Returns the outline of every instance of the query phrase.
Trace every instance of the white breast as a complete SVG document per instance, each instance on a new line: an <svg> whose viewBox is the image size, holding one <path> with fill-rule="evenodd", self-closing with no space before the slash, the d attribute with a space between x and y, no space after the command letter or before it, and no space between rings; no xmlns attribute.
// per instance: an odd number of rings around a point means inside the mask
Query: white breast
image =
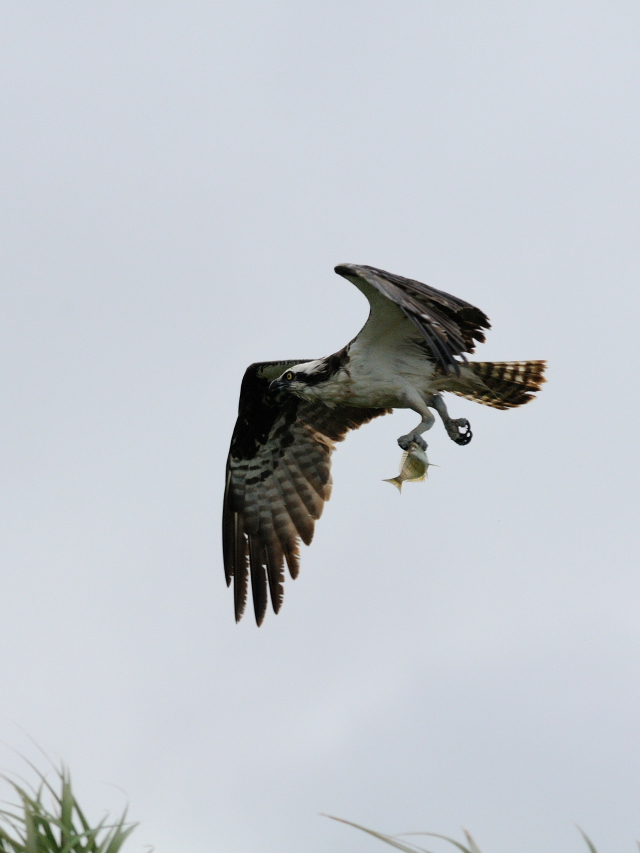
<svg viewBox="0 0 640 853"><path fill-rule="evenodd" d="M351 405L379 407L402 407L406 405L406 393L407 387L415 388L421 395L431 393L436 390L433 384L434 364L428 360L423 348L408 343L405 337L402 346L379 346L359 348L356 340L350 352L349 378L343 382L348 388Z"/></svg>

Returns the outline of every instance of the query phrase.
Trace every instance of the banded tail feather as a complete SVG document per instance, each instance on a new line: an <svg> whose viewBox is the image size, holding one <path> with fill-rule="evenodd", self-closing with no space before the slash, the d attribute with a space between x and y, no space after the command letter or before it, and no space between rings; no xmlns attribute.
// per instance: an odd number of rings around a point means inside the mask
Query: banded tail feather
<svg viewBox="0 0 640 853"><path fill-rule="evenodd" d="M535 394L546 380L543 374L547 363L543 360L533 361L501 362L470 362L466 365L467 371L463 370L463 376L469 370L474 375L464 383L448 389L459 396L465 397L479 403L499 409L507 409L520 406L532 400Z"/></svg>

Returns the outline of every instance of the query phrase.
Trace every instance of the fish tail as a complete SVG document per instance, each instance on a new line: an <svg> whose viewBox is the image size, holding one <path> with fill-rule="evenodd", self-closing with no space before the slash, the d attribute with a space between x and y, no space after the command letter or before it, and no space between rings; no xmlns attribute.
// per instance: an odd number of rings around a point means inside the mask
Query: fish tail
<svg viewBox="0 0 640 853"><path fill-rule="evenodd" d="M393 477L395 478L387 479L383 480L383 482L387 482L395 486L401 494L402 486L402 482L404 482L398 478L400 477Z"/></svg>

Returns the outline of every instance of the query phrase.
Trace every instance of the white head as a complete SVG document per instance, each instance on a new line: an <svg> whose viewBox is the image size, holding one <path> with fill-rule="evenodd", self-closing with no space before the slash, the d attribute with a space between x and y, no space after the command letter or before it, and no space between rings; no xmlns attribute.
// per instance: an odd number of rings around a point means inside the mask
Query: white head
<svg viewBox="0 0 640 853"><path fill-rule="evenodd" d="M304 399L312 399L316 397L312 389L329 378L325 359L321 359L296 365L288 369L278 378L271 382L269 387L271 391L286 391Z"/></svg>

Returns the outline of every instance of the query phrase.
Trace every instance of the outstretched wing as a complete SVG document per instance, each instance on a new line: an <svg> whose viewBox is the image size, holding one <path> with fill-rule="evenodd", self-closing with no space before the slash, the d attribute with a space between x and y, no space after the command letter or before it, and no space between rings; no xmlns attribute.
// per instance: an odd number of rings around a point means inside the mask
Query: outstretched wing
<svg viewBox="0 0 640 853"><path fill-rule="evenodd" d="M254 363L246 371L241 388L238 417L234 431L227 463L223 516L223 553L227 586L233 578L236 622L242 617L246 604L249 572L256 620L260 626L266 612L269 591L274 612L278 612L282 603L285 560L294 579L299 569L299 538L307 545L312 541L315 520L319 518L331 491L330 457L336 441L342 441L347 432L388 411L384 409L344 407L329 408L323 404L306 402L287 392L269 392L269 383L287 369L305 360Z"/></svg>
<svg viewBox="0 0 640 853"><path fill-rule="evenodd" d="M418 329L432 358L448 373L452 370L459 376L460 368L455 356L461 356L466 361L464 353L473 353L476 343L486 340L482 329L490 329L490 324L485 314L479 309L460 299L413 280L365 265L344 264L336 267L335 271L353 282L369 300L371 307L369 320L356 339L362 345L376 346L385 336L394 335L397 343L401 344L403 338L415 338Z"/></svg>

